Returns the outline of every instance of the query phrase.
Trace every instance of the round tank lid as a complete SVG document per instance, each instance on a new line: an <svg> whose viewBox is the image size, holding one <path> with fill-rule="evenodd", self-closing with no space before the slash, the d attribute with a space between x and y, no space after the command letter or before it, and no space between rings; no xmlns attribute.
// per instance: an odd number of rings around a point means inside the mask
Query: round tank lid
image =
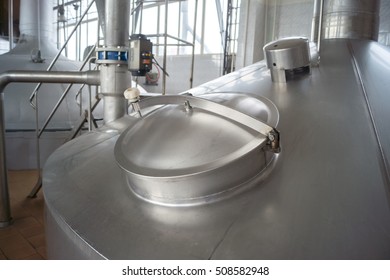
<svg viewBox="0 0 390 280"><path fill-rule="evenodd" d="M145 106L154 108L126 130L122 134L117 141L115 148L115 156L118 163L124 171L128 186L137 195L146 200L160 204L179 205L185 205L202 203L216 199L222 194L226 193L259 174L269 163L272 159L274 154L265 149L268 139L260 130L270 127L264 122L276 127L278 120L278 112L275 106L268 100L263 98L259 99L237 94L209 94L207 98L235 106L242 110L246 108L242 104L251 104L256 116L252 117L229 107L204 99L187 96L162 96L149 98L144 101L140 102L142 112L146 111ZM166 105L156 108L155 106L162 103ZM260 116L261 121L255 118Z"/></svg>

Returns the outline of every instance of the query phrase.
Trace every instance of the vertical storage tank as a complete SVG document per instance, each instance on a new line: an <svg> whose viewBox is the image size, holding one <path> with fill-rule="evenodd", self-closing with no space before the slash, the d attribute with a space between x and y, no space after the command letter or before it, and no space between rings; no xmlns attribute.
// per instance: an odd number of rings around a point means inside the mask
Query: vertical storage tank
<svg viewBox="0 0 390 280"><path fill-rule="evenodd" d="M0 56L0 73L9 70L46 70L58 51L52 42L52 3L48 0L21 0L20 11L20 38L14 49ZM7 164L10 169L29 169L36 168L36 143L35 136L36 122L36 112L30 104L29 99L36 85L31 83L28 84L11 84L5 89L4 100L7 147ZM80 109L75 99L77 87L74 87L69 94L48 126L48 131L41 136L41 156L43 161L58 147L63 144L68 135L67 131L73 126L80 113ZM38 113L40 128L67 86L66 84L43 84L38 93ZM52 70L76 71L79 67L80 63L61 56ZM41 54L42 61L37 58L38 50Z"/></svg>

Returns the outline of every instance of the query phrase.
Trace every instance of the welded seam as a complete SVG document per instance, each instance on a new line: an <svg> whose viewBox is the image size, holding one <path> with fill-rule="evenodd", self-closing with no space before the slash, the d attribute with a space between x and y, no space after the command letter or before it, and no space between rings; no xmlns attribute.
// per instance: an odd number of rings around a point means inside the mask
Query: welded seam
<svg viewBox="0 0 390 280"><path fill-rule="evenodd" d="M348 41L347 44L352 59L353 65L355 69L358 80L362 89L363 94L366 104L370 118L374 131L375 137L379 148L380 154L385 172L386 178L386 183L388 187L388 192L390 189L390 180L389 165L386 158L380 139L377 127L372 110L369 99L366 89L359 66L353 48L351 41Z"/></svg>

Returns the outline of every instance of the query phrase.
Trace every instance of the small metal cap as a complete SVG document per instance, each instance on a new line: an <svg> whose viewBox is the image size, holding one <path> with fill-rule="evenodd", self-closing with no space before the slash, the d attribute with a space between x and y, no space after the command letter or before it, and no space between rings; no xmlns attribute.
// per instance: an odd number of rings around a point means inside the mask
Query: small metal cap
<svg viewBox="0 0 390 280"><path fill-rule="evenodd" d="M287 38L271 42L264 46L264 51L268 68L271 70L271 74L273 82L286 82L286 71L297 69L309 68L307 69L310 74L310 57L309 42L307 38L294 37L292 38Z"/></svg>

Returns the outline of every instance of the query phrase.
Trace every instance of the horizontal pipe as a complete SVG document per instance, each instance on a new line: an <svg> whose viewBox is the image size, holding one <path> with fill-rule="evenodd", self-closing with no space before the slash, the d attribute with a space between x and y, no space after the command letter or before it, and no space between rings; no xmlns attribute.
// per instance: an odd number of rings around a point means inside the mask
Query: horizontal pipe
<svg viewBox="0 0 390 280"><path fill-rule="evenodd" d="M35 83L74 83L94 85L100 85L100 75L99 71L84 71L86 72L58 71L53 72L45 71L22 71L15 70L11 71L7 71L0 74L0 92L3 92L5 87L10 83L14 82Z"/></svg>
<svg viewBox="0 0 390 280"><path fill-rule="evenodd" d="M45 83L76 83L94 85L100 85L100 72L98 71L75 72L61 71L56 72L40 71L8 71L0 74L0 228L10 225L12 220L11 216L7 177L6 154L5 135L4 112L4 88L10 83L15 82L36 83L40 82Z"/></svg>

